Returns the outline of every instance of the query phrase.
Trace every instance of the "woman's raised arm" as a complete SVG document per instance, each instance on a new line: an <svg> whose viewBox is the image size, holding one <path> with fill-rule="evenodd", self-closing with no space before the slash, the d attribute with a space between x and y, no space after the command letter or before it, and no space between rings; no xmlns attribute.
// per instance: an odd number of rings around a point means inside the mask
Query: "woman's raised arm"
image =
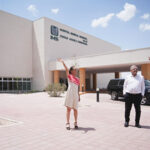
<svg viewBox="0 0 150 150"><path fill-rule="evenodd" d="M63 60L64 59L58 58L57 60L62 63L66 71L67 77L69 75L69 71L66 65Z"/></svg>

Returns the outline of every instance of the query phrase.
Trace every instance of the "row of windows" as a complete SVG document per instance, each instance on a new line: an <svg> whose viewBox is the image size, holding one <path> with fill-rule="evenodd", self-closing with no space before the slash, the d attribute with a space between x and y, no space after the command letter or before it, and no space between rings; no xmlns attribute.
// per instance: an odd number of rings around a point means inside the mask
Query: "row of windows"
<svg viewBox="0 0 150 150"><path fill-rule="evenodd" d="M0 81L31 81L31 78L10 78L0 77Z"/></svg>
<svg viewBox="0 0 150 150"><path fill-rule="evenodd" d="M14 78L16 79L10 78L2 78L0 81L0 92L4 92L7 91L5 92L9 91L7 92L24 91L30 91L31 89L31 79L29 78L16 78L18 79Z"/></svg>

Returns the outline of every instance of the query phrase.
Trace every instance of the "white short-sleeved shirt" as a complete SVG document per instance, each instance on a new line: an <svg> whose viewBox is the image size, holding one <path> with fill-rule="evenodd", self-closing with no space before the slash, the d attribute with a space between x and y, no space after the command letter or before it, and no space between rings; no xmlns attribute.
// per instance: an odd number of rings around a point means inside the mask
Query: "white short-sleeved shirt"
<svg viewBox="0 0 150 150"><path fill-rule="evenodd" d="M123 94L129 93L132 94L137 94L141 93L144 97L145 92L145 88L144 77L138 74L135 76L133 76L132 74L128 76L127 77L125 80L123 90Z"/></svg>

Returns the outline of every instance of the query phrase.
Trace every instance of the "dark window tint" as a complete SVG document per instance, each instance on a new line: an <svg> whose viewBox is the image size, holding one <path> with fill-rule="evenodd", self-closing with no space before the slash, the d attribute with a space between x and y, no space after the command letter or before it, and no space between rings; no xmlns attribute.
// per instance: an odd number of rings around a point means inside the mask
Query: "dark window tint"
<svg viewBox="0 0 150 150"><path fill-rule="evenodd" d="M0 91L19 91L17 90L21 91L24 91L29 90L27 91L31 90L31 79L29 78L4 78L3 79L4 80L0 80ZM1 78L0 79L2 79L2 76Z"/></svg>
<svg viewBox="0 0 150 150"><path fill-rule="evenodd" d="M2 91L2 84L3 84L0 80L0 91Z"/></svg>
<svg viewBox="0 0 150 150"><path fill-rule="evenodd" d="M150 81L149 80L145 80L145 86L150 86Z"/></svg>
<svg viewBox="0 0 150 150"><path fill-rule="evenodd" d="M18 90L22 90L22 82L18 82Z"/></svg>
<svg viewBox="0 0 150 150"><path fill-rule="evenodd" d="M12 82L8 82L8 90L12 90Z"/></svg>
<svg viewBox="0 0 150 150"><path fill-rule="evenodd" d="M31 83L29 82L27 82L27 90L31 90Z"/></svg>
<svg viewBox="0 0 150 150"><path fill-rule="evenodd" d="M120 80L119 85L123 85L124 84L124 80Z"/></svg>
<svg viewBox="0 0 150 150"><path fill-rule="evenodd" d="M16 82L14 82L14 90L18 90L18 83Z"/></svg>
<svg viewBox="0 0 150 150"><path fill-rule="evenodd" d="M118 85L118 81L120 80L111 80L110 83L111 86Z"/></svg>
<svg viewBox="0 0 150 150"><path fill-rule="evenodd" d="M26 82L23 82L23 89L25 92L26 88Z"/></svg>
<svg viewBox="0 0 150 150"><path fill-rule="evenodd" d="M7 82L3 82L3 90L5 90L6 92L7 88Z"/></svg>

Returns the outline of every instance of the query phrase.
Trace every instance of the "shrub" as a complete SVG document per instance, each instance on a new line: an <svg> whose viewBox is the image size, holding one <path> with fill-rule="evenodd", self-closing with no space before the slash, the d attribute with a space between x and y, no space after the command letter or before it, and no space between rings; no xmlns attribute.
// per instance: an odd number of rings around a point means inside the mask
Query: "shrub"
<svg viewBox="0 0 150 150"><path fill-rule="evenodd" d="M66 85L65 84L56 83L52 84L48 85L49 86L45 89L51 97L60 97L63 92L64 94L65 88L66 90Z"/></svg>

